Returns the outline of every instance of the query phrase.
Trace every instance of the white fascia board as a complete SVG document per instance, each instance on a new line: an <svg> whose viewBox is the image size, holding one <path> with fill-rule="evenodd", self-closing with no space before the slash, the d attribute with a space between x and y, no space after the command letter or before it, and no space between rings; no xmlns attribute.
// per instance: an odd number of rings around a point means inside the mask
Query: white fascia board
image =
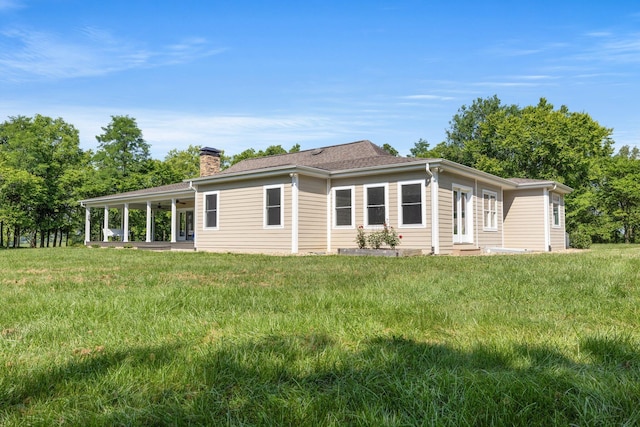
<svg viewBox="0 0 640 427"><path fill-rule="evenodd" d="M567 186L563 184L553 181L545 181L541 182L523 183L517 185L517 189L547 189L551 191L558 192L563 194L567 194L573 191L573 188Z"/></svg>
<svg viewBox="0 0 640 427"><path fill-rule="evenodd" d="M517 184L512 181L477 169L444 159L437 159L429 162L430 168L439 168L441 172L449 172L469 178L491 183L505 189L513 189L517 188Z"/></svg>
<svg viewBox="0 0 640 427"><path fill-rule="evenodd" d="M331 175L334 178L339 178L372 175L377 175L383 173L393 173L399 171L421 171L425 170L427 164L431 170L437 168L441 172L447 172L470 178L492 183L502 188L509 189L514 189L518 186L514 182L485 172L444 159L435 159L425 158L414 162L400 163L364 168L350 169L332 172Z"/></svg>
<svg viewBox="0 0 640 427"><path fill-rule="evenodd" d="M293 166L289 165L278 167L268 168L258 172L255 170L226 174L222 174L196 178L190 180L195 186L216 183L223 183L233 181L238 181L256 179L277 176L288 175L292 173L296 173L300 175L322 178L329 178L329 172L320 169L304 166Z"/></svg>
<svg viewBox="0 0 640 427"><path fill-rule="evenodd" d="M364 168L359 168L342 170L331 172L331 178L346 178L358 176L377 175L384 173L391 173L399 171L397 170L408 171L425 171L425 164L430 162L415 162L399 163L388 165L375 166Z"/></svg>
<svg viewBox="0 0 640 427"><path fill-rule="evenodd" d="M162 200L165 200L169 198L192 197L194 196L194 189L186 189L188 190L172 191L144 194L132 196L124 196L113 195L83 200L80 201L81 206L95 207L96 206L103 206L106 204L110 204L131 203Z"/></svg>

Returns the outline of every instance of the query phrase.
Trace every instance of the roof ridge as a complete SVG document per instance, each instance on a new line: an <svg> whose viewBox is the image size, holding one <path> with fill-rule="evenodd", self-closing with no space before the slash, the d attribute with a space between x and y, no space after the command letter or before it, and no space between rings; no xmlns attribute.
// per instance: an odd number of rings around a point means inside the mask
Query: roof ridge
<svg viewBox="0 0 640 427"><path fill-rule="evenodd" d="M319 150L323 150L332 148L336 147L340 147L362 143L368 143L372 145L381 149L380 147L368 140L360 140L347 143L335 144L327 146L311 148L294 152L281 153L277 154L272 154L264 156L257 157L253 157L241 160L241 162L251 161L258 159L262 159L266 157L272 158L305 153Z"/></svg>

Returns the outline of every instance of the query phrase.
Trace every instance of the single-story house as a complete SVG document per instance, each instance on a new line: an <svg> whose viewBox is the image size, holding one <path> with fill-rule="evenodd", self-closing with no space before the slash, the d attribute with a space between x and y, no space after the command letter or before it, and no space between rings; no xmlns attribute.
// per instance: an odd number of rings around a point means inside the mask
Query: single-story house
<svg viewBox="0 0 640 427"><path fill-rule="evenodd" d="M120 236L122 242L128 242L128 219L131 208L146 211L146 244L152 243L153 214L158 209L171 211L170 245L202 251L270 253L336 253L339 248L354 248L357 229L376 230L388 223L402 236L401 248L419 249L425 254L453 254L465 252L520 250L537 251L553 251L565 248L565 221L564 198L572 189L558 182L544 180L506 179L440 158L411 158L394 156L367 140L286 154L244 160L224 170L220 170L220 150L203 148L200 154L200 177L175 184L83 200L81 204L86 208L86 244L90 244L90 209L105 209L101 242L109 242L109 236ZM117 229L110 228L109 212L112 208L121 209L122 222Z"/></svg>

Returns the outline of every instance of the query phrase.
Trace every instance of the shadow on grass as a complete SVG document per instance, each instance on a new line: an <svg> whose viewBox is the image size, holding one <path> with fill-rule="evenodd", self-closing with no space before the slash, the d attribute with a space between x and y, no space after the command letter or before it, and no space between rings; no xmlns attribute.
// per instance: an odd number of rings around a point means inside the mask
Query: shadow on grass
<svg viewBox="0 0 640 427"><path fill-rule="evenodd" d="M637 425L640 421L640 356L630 339L599 337L586 338L580 346L591 355L592 363L576 363L552 348L536 346L517 346L507 351L481 346L467 352L436 343L422 343L397 337L371 339L355 351L344 350L327 335L311 334L307 336L272 336L239 346L222 343L185 361L186 347L140 348L125 353L101 354L77 360L31 377L18 379L16 386L0 395L2 420L29 415L29 402L61 399L76 400L74 408L60 409L53 419L68 418L72 423L102 425L175 425L198 424L221 425L420 425ZM117 382L117 372L124 367L140 373L141 384ZM157 381L157 373L182 363L190 368L176 370L178 379ZM89 400L100 402L79 410L83 403L81 397L64 395L72 390L93 390ZM156 379L144 384L145 372Z"/></svg>

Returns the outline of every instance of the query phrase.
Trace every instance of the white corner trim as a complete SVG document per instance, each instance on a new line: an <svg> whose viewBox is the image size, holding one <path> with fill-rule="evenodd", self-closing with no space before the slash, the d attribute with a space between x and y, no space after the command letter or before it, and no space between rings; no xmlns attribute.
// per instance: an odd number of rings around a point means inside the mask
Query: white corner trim
<svg viewBox="0 0 640 427"><path fill-rule="evenodd" d="M332 190L331 192L332 184L330 178L326 180L326 225L327 229L326 231L327 235L326 239L327 245L327 253L331 253L332 243L332 209L331 198Z"/></svg>
<svg viewBox="0 0 640 427"><path fill-rule="evenodd" d="M294 254L298 254L299 238L299 177L297 173L291 173L290 176L292 179L291 187L292 189L292 203L292 225L291 252Z"/></svg>
<svg viewBox="0 0 640 427"><path fill-rule="evenodd" d="M550 217L549 208L549 190L546 188L544 188L543 191L544 216L544 231L545 245L544 250L545 252L550 250L550 220L549 215Z"/></svg>
<svg viewBox="0 0 640 427"><path fill-rule="evenodd" d="M439 172L437 168L431 171L432 175L431 180L431 214L432 238L433 254L440 254L439 221Z"/></svg>

